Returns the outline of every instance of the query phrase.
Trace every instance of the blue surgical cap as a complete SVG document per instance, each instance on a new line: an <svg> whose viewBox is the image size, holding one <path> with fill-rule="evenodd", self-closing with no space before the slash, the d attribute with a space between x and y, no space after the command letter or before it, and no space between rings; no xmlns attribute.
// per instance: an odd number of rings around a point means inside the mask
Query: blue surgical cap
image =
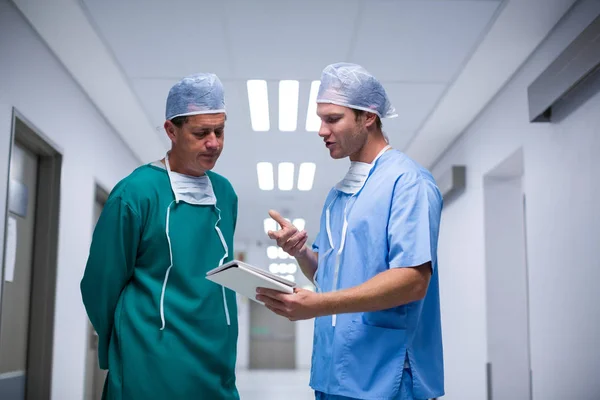
<svg viewBox="0 0 600 400"><path fill-rule="evenodd" d="M383 87L380 82L360 65L348 63L337 63L326 66L322 73L320 88L317 97L317 103L329 103L364 111L374 113L381 118L392 118L397 117L396 110L392 105Z"/></svg>
<svg viewBox="0 0 600 400"><path fill-rule="evenodd" d="M224 90L221 82L215 74L207 73L198 73L184 78L173 86L170 90L167 98L166 107L166 119L170 120L176 117L202 114L225 113Z"/></svg>

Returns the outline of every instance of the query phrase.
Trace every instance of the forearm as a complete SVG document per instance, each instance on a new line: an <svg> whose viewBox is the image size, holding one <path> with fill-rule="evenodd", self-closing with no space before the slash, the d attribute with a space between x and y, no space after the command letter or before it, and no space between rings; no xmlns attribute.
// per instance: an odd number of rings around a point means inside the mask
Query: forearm
<svg viewBox="0 0 600 400"><path fill-rule="evenodd" d="M381 273L359 286L334 292L323 293L322 301L323 315L377 311L392 308L422 299L426 292L429 281L430 269L429 263L413 268L396 268Z"/></svg>
<svg viewBox="0 0 600 400"><path fill-rule="evenodd" d="M295 256L301 270L306 277L313 283L313 278L317 269L318 261L318 253L314 252L306 246Z"/></svg>

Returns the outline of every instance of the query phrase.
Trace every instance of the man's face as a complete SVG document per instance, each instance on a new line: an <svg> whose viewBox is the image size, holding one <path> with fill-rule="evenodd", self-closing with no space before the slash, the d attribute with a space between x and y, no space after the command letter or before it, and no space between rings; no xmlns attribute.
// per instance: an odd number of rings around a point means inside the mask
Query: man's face
<svg viewBox="0 0 600 400"><path fill-rule="evenodd" d="M180 127L175 126L171 121L165 121L165 128L172 142L172 150L181 162L181 166L186 170L188 174L200 175L214 167L222 151L224 142L225 113L218 113L216 114L207 114L188 116L186 122Z"/></svg>
<svg viewBox="0 0 600 400"><path fill-rule="evenodd" d="M321 119L321 126L319 132L319 136L323 138L326 146L330 152L330 156L335 159L340 159L350 156L359 152L366 142L368 136L368 132L365 126L364 116L357 117L351 108L330 104L319 103L317 106L317 114Z"/></svg>

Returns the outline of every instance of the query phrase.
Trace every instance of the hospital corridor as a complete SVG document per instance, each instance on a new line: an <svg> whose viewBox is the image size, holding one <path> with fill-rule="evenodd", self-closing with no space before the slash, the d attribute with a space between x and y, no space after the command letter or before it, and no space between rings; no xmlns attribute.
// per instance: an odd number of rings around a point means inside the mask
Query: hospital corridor
<svg viewBox="0 0 600 400"><path fill-rule="evenodd" d="M600 0L0 0L0 400L431 400L600 400Z"/></svg>

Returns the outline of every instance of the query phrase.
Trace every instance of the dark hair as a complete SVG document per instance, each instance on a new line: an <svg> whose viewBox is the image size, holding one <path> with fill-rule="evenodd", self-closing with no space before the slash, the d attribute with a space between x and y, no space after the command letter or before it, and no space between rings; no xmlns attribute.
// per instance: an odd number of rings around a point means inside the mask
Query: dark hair
<svg viewBox="0 0 600 400"><path fill-rule="evenodd" d="M188 121L188 117L186 116L179 116L174 118L173 118L170 120L173 124L179 128L180 128Z"/></svg>
<svg viewBox="0 0 600 400"><path fill-rule="evenodd" d="M355 119L357 120L360 116L365 114L367 112L363 110L353 109L352 110L355 115ZM382 124L381 120L379 116L376 116L376 125L379 130L382 130Z"/></svg>

